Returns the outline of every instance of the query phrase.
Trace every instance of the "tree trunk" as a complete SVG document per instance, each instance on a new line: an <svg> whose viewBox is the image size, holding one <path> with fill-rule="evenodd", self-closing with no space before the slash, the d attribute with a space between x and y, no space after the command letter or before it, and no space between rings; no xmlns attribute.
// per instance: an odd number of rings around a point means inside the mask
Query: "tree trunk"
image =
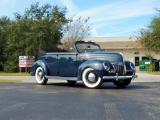
<svg viewBox="0 0 160 120"><path fill-rule="evenodd" d="M152 72L153 72L153 68L152 61L152 57L148 58L150 59L150 66L149 71Z"/></svg>

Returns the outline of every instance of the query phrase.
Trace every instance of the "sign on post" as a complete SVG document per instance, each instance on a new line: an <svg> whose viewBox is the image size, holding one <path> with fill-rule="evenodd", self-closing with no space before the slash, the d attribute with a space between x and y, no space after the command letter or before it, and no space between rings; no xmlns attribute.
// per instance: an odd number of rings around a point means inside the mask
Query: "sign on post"
<svg viewBox="0 0 160 120"><path fill-rule="evenodd" d="M35 61L35 57L33 56L19 56L19 63L20 71L21 73L21 68L24 67L27 69L27 68L32 66L33 65ZM26 69L26 71L27 71L27 70Z"/></svg>

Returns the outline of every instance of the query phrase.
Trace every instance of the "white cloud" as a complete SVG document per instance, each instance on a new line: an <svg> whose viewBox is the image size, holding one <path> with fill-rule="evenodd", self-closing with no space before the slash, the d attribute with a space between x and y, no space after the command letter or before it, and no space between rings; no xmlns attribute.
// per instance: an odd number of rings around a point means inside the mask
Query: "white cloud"
<svg viewBox="0 0 160 120"><path fill-rule="evenodd" d="M92 36L98 36L98 34L95 28L92 28L91 33Z"/></svg>
<svg viewBox="0 0 160 120"><path fill-rule="evenodd" d="M115 31L115 32L109 32L106 34L100 36L121 36L122 34L126 34L126 33L130 34L129 36L132 36L137 33L135 31L137 31L137 29L139 29L139 26L133 28L122 28L119 31ZM135 33L133 34L134 31ZM131 35L130 33L132 33ZM128 35L127 36L128 36Z"/></svg>
<svg viewBox="0 0 160 120"><path fill-rule="evenodd" d="M123 0L116 2L109 2L111 3L106 2L106 4L92 8L90 7L89 9L81 10L79 9L77 5L75 5L74 1L70 0L60 0L64 6L66 6L68 10L70 16L77 14L78 16L89 17L90 17L90 22L91 22L93 26L93 30L91 31L93 36L98 36L99 31L96 30L104 29L104 27L109 28L125 22L135 18L144 16L156 14L154 9L155 7L160 8L160 6L158 3L157 5L157 0L137 0L131 1L127 0ZM127 29L127 26L123 33L128 31L132 31L134 30L129 28L131 27L129 25ZM116 33L111 34L114 35L122 33L123 32L120 32Z"/></svg>
<svg viewBox="0 0 160 120"><path fill-rule="evenodd" d="M152 9L156 6L154 1L153 3L153 0L138 0L132 1L122 0L124 1L116 2L109 4L105 5L83 11L79 14L87 16L92 16L90 17L94 19L91 21L95 22L108 21L122 19L136 17L151 14L155 13L154 9Z"/></svg>
<svg viewBox="0 0 160 120"><path fill-rule="evenodd" d="M15 5L16 1L17 0L0 0L0 4L1 8L2 6Z"/></svg>
<svg viewBox="0 0 160 120"><path fill-rule="evenodd" d="M6 5L8 2L9 4L9 0L0 0L0 5Z"/></svg>
<svg viewBox="0 0 160 120"><path fill-rule="evenodd" d="M78 13L79 11L78 7L74 4L72 0L60 0L60 1L67 9L69 14L67 15L71 17L72 16Z"/></svg>

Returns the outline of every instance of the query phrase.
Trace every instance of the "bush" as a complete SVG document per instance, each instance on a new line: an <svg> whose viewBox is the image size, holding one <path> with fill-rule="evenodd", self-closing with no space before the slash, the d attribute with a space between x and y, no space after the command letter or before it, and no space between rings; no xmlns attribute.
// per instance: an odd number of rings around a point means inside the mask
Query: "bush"
<svg viewBox="0 0 160 120"><path fill-rule="evenodd" d="M0 65L0 71L3 71L3 67L4 66Z"/></svg>
<svg viewBox="0 0 160 120"><path fill-rule="evenodd" d="M18 64L13 61L6 61L6 63L4 65L4 72L17 72L18 70Z"/></svg>

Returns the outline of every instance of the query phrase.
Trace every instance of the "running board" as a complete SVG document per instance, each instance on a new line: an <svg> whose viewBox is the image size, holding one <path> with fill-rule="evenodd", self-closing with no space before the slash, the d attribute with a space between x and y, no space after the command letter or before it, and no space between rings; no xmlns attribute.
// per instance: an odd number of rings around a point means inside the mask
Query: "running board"
<svg viewBox="0 0 160 120"><path fill-rule="evenodd" d="M50 79L56 79L65 80L78 81L77 78L78 77L65 77L53 76L45 76L45 78Z"/></svg>

